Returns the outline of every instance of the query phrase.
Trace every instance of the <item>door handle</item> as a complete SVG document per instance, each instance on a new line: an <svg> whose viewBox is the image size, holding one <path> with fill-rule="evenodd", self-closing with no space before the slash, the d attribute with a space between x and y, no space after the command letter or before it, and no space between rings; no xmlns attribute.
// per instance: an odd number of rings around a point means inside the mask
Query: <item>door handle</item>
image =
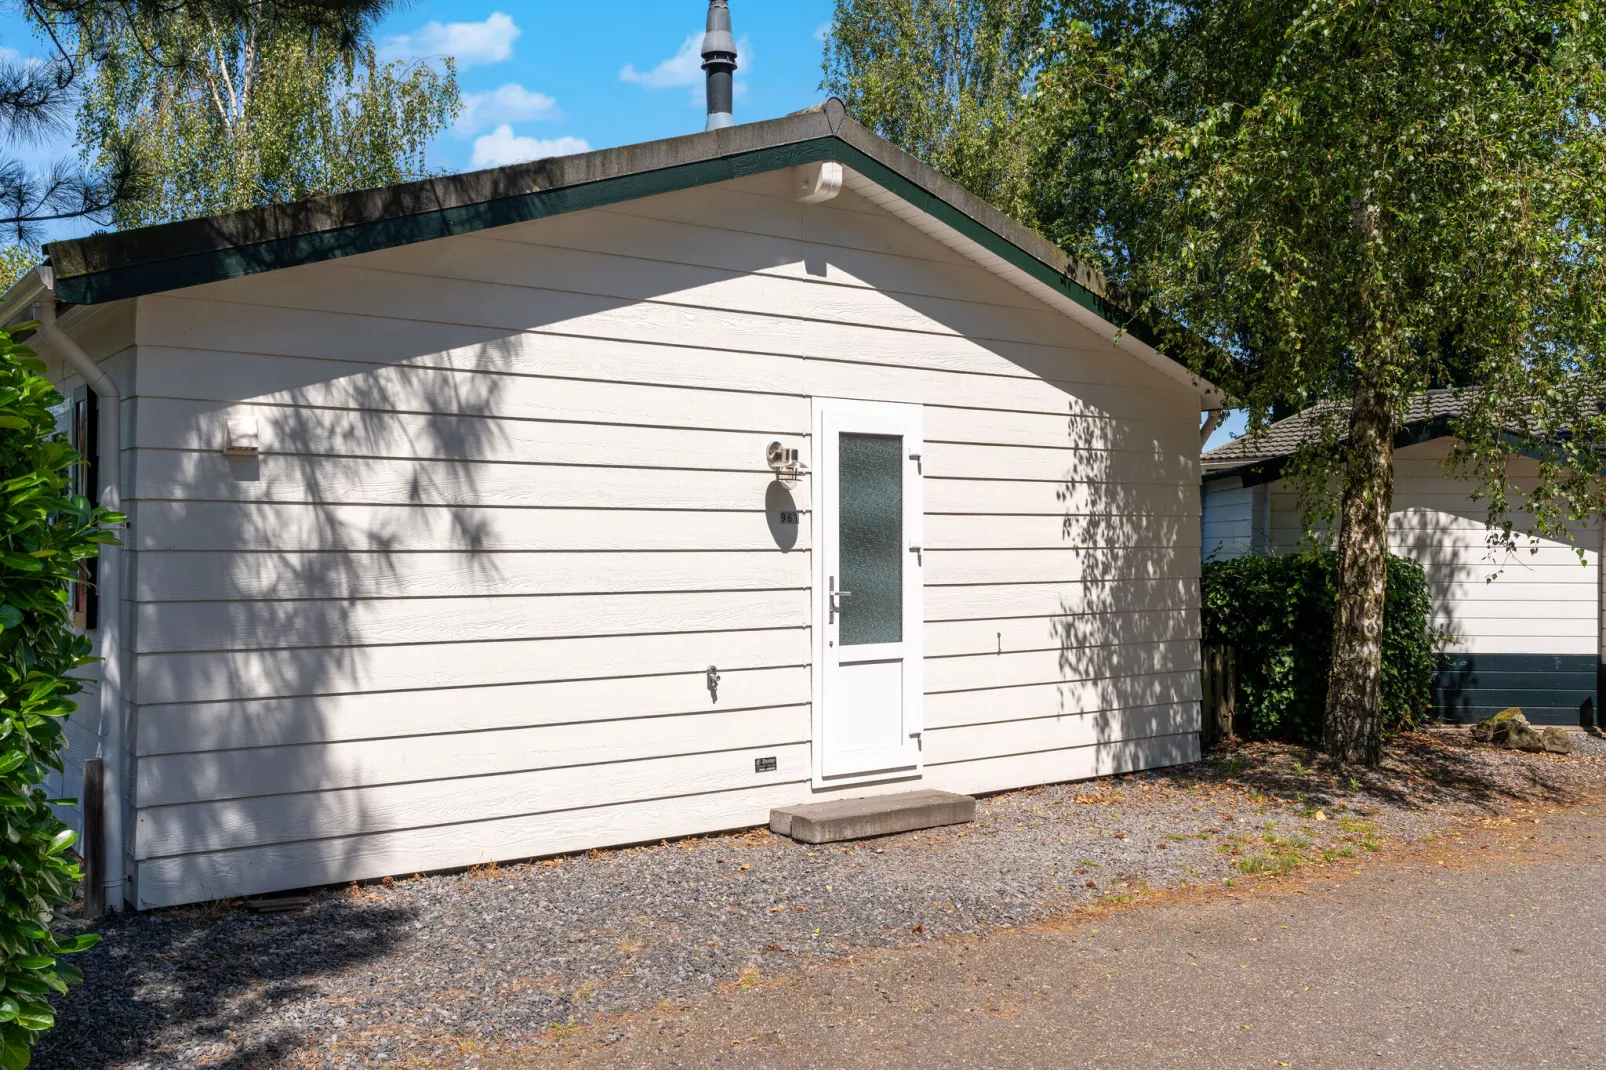
<svg viewBox="0 0 1606 1070"><path fill-rule="evenodd" d="M828 602L828 624L834 623L836 616L841 613L841 599L845 597L851 597L852 592L844 590L839 591L835 589L835 577L831 577L829 581Z"/></svg>

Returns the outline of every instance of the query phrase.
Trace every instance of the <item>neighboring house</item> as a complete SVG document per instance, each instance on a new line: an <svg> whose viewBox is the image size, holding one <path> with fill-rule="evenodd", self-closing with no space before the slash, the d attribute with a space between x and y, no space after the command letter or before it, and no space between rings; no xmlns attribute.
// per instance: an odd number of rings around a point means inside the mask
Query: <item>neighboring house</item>
<svg viewBox="0 0 1606 1070"><path fill-rule="evenodd" d="M121 451L107 448L131 522L117 568L123 596L100 613L97 635L123 650L102 718L92 698L73 722L69 793L86 754L109 750L112 814L123 816L129 902L150 907L759 825L779 804L916 787L990 791L1189 761L1199 756L1199 427L1216 394L1119 325L1097 276L847 117L835 100L803 114L686 137L49 246L63 344L34 340L69 394L78 383L60 361L76 342L120 388ZM36 274L5 296L5 323L56 308Z"/></svg>
<svg viewBox="0 0 1606 1070"><path fill-rule="evenodd" d="M1395 477L1390 525L1390 551L1420 562L1426 570L1433 606L1432 623L1451 637L1440 658L1434 686L1435 712L1450 721L1473 721L1510 706L1520 706L1535 723L1590 724L1598 704L1597 673L1602 647L1601 525L1578 525L1571 541L1519 537L1515 553L1491 548L1486 503L1471 499L1472 484L1448 473L1443 465L1453 445L1448 424L1458 410L1455 393L1435 390L1414 400L1396 440ZM1312 434L1315 409L1289 418L1203 454L1202 534L1204 558L1295 552L1307 546L1295 489L1280 474L1285 459ZM1532 459L1514 455L1508 471L1516 488L1530 485L1536 470ZM1511 516L1515 532L1523 532L1530 519L1519 510Z"/></svg>

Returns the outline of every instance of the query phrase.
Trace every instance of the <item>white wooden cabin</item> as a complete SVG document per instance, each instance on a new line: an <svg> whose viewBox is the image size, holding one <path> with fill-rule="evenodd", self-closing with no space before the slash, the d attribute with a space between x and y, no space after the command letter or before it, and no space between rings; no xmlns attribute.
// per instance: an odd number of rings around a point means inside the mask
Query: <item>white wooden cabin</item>
<svg viewBox="0 0 1606 1070"><path fill-rule="evenodd" d="M1472 485L1445 467L1453 444L1447 421L1458 409L1453 392L1433 392L1417 399L1396 442L1395 478L1390 525L1390 551L1423 564L1432 602L1431 624L1448 637L1438 660L1434 686L1435 713L1450 722L1472 722L1515 705L1536 723L1588 726L1596 721L1603 632L1600 524L1576 525L1569 540L1518 537L1515 553L1492 547L1486 503L1471 498ZM1299 414L1203 454L1202 537L1204 558L1299 552L1309 546L1295 488L1279 474L1282 461L1304 440L1309 414ZM1518 492L1536 477L1535 461L1521 456L1510 457L1508 473ZM1515 533L1532 526L1528 515L1515 510L1511 517Z"/></svg>
<svg viewBox="0 0 1606 1070"><path fill-rule="evenodd" d="M1098 277L848 118L836 101L782 120L272 209L66 242L49 247L60 327L121 386L120 487L129 526L114 621L121 649L122 760L116 768L128 902L146 908L760 825L777 805L924 786L977 793L1185 762L1199 756L1199 424L1215 393L1117 324ZM107 730L90 702L75 723L66 791ZM6 295L8 323L51 297L36 277Z"/></svg>

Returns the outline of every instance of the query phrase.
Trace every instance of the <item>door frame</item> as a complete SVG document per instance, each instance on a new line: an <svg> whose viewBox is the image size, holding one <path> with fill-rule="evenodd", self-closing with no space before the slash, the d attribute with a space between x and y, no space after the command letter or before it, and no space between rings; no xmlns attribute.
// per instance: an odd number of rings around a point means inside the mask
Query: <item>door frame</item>
<svg viewBox="0 0 1606 1070"><path fill-rule="evenodd" d="M924 449L924 409L918 404L880 402L812 397L811 594L811 784L816 789L922 778L924 767L924 504L923 481ZM905 730L915 741L913 765L864 773L824 776L824 766L827 647L829 628L826 601L826 544L836 538L838 473L826 461L827 415L835 419L862 420L869 424L865 434L902 434L904 441L904 538L903 631L904 639L903 690Z"/></svg>

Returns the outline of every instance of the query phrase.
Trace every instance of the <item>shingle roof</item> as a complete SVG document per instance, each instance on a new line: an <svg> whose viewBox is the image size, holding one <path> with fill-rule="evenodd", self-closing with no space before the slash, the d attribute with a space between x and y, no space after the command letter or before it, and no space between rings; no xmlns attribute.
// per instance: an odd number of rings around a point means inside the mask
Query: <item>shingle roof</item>
<svg viewBox="0 0 1606 1070"><path fill-rule="evenodd" d="M1317 436L1322 421L1340 413L1341 404L1328 402L1317 405L1269 425L1256 434L1244 436L1202 454L1202 464L1209 473L1228 470L1286 457ZM1468 390L1446 389L1425 392L1412 399L1401 423L1402 430L1425 429L1435 421L1460 414L1473 394Z"/></svg>

